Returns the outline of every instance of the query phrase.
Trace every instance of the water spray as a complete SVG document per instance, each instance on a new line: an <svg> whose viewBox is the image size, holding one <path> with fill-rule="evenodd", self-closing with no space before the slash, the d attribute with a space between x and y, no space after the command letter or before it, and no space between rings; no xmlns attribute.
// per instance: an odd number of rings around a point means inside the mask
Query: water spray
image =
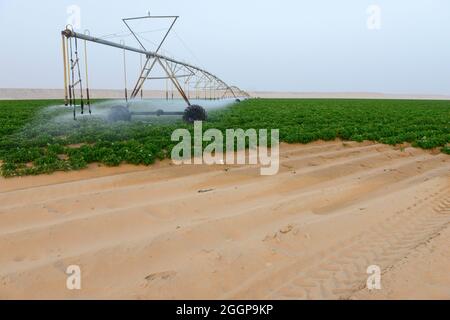
<svg viewBox="0 0 450 320"><path fill-rule="evenodd" d="M140 48L127 46L124 42L118 43L94 37L89 34L81 34L76 32L69 26L62 32L63 44L64 77L65 93L65 104L73 107L73 114L75 120L77 107L75 93L75 88L80 87L80 106L82 115L84 111L84 104L83 87L79 63L78 48L77 40L84 40L85 50L87 103L90 113L90 99L88 78L87 51L87 41L123 50L124 60L125 98L127 106L119 105L112 111L118 114L111 118L129 121L133 115L182 115L186 121L191 122L198 120L206 120L206 111L202 106L190 104L190 84L194 83L195 96L200 97L199 90L203 90L206 101L209 90L209 100L215 100L217 92L224 92L219 95L221 100L232 96L236 101L250 97L246 92L235 86L231 86L215 75L201 68L163 55L159 52L179 17L175 16L148 16L122 19L124 23L139 44ZM128 102L136 99L138 95L143 99L143 87L147 80L157 80L166 80L166 99L168 99L168 84L170 83L172 90L171 97L174 98L175 89L184 101L187 107L184 112L167 112L163 110L151 111L133 112L132 107ZM140 34L131 28L129 22L143 19L167 19L172 23L154 52L147 50L140 39ZM128 96L127 77L126 52L133 52L145 57L145 62L140 64L140 74L132 91L130 97ZM159 66L164 72L164 77L152 77L155 66ZM72 40L74 40L75 49L73 51ZM179 82L184 78L185 82Z"/></svg>

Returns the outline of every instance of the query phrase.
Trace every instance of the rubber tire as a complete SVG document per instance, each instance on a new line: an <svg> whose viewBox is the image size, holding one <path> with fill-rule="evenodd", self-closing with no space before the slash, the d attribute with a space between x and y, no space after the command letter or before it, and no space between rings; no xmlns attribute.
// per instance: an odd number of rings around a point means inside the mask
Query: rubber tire
<svg viewBox="0 0 450 320"><path fill-rule="evenodd" d="M112 107L109 114L108 115L108 121L113 122L123 121L127 122L131 121L131 114L127 107L122 105L118 105Z"/></svg>
<svg viewBox="0 0 450 320"><path fill-rule="evenodd" d="M207 119L207 114L206 110L202 107L198 105L189 105L184 112L183 119L185 122L192 123L195 121L206 121Z"/></svg>

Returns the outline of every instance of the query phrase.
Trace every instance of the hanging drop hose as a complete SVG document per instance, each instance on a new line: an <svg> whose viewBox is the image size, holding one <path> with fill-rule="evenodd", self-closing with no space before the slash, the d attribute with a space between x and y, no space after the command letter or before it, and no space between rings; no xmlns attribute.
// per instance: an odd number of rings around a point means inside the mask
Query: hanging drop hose
<svg viewBox="0 0 450 320"><path fill-rule="evenodd" d="M89 111L89 115L90 114L92 113L91 109L90 96L89 87L88 68L88 63L87 46L87 42L85 39L84 43L84 47L85 63L85 69L86 85L87 103ZM85 33L88 32L88 30L86 30Z"/></svg>
<svg viewBox="0 0 450 320"><path fill-rule="evenodd" d="M80 100L81 110L81 114L84 114L84 108L83 93L83 89L81 77L81 73L79 64L78 45L78 40L79 39L75 38L75 52L77 68L79 82L80 84Z"/></svg>
<svg viewBox="0 0 450 320"><path fill-rule="evenodd" d="M70 57L70 68L71 78L70 83L71 101L71 105L73 105L73 115L75 121L76 119L76 100L74 88L74 67L73 54L72 39L69 39Z"/></svg>
<svg viewBox="0 0 450 320"><path fill-rule="evenodd" d="M166 91L165 92L166 100L168 100L168 79L166 79Z"/></svg>
<svg viewBox="0 0 450 320"><path fill-rule="evenodd" d="M123 52L123 57L124 71L124 75L125 93L125 99L127 103L128 101L127 82L127 75L126 60L126 56L125 43L122 39L120 42L123 46L124 47Z"/></svg>
<svg viewBox="0 0 450 320"><path fill-rule="evenodd" d="M189 79L185 81L185 92L187 92L187 96L190 101L190 92L189 83Z"/></svg>
<svg viewBox="0 0 450 320"><path fill-rule="evenodd" d="M143 68L142 55L140 55L140 70L144 69ZM143 88L142 86L140 92L141 100L143 100Z"/></svg>
<svg viewBox="0 0 450 320"><path fill-rule="evenodd" d="M68 84L67 86L69 98L69 106L72 106L72 94L70 84L70 70L69 51L69 39L66 39L65 43L66 55L66 66L65 66L67 74L67 80Z"/></svg>
<svg viewBox="0 0 450 320"><path fill-rule="evenodd" d="M65 39L64 35L62 35L62 46L63 58L64 76L64 89L65 97L64 102L66 107L68 104L68 91L67 84L68 86L67 73L67 59Z"/></svg>

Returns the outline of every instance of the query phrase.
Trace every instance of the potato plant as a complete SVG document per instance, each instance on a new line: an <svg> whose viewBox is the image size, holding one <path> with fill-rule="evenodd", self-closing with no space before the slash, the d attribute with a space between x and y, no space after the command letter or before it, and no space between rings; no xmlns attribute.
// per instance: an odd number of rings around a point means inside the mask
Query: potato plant
<svg viewBox="0 0 450 320"><path fill-rule="evenodd" d="M61 101L0 101L0 150L1 172L3 176L33 175L57 171L78 170L84 168L91 163L100 163L110 166L116 166L124 163L148 165L157 160L169 157L175 143L170 140L173 130L182 127L192 131L192 125L187 124L178 119L167 121L157 121L154 117L146 119L142 118L127 122L109 123L100 118L92 117L81 118L76 121L70 120L58 121L57 115L70 113L69 109L63 107L45 108L50 105L59 105ZM307 143L318 140L327 141L337 139L359 141L369 140L392 145L401 144L406 142L420 148L429 149L439 148L442 152L450 154L450 101L400 100L351 100L311 99L307 100L283 99L251 99L222 110L209 112L209 121L203 125L204 129L215 128L225 131L227 129L280 129L280 141L291 143Z"/></svg>

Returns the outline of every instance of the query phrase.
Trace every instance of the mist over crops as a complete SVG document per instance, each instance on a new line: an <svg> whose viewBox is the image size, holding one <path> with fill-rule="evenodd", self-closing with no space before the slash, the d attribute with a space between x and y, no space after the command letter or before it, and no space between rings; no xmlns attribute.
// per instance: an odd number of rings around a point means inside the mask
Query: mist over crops
<svg viewBox="0 0 450 320"><path fill-rule="evenodd" d="M171 133L178 128L185 128L191 130L191 125L183 122L181 116L157 115L133 116L131 121L112 122L107 120L113 106L126 105L126 101L115 100L92 103L90 115L88 105L85 105L83 115L78 105L75 121L73 115L73 108L53 101L16 101L0 102L5 107L0 109L0 113L4 120L4 128L0 140L0 159L3 163L0 170L4 176L29 175L81 169L94 162L102 163L109 166L116 166L123 162L148 165L159 159L167 158L175 143L171 141ZM183 112L186 107L184 100L170 100L154 99L129 102L129 107L132 112L148 111L153 112L158 110ZM231 99L225 100L191 100L192 104L201 104L213 119L215 113L220 112L236 102Z"/></svg>
<svg viewBox="0 0 450 320"><path fill-rule="evenodd" d="M117 136L128 138L126 133L133 128L144 127L155 125L184 125L181 115L164 115L160 116L152 115L133 115L131 121L127 122L122 121L116 122L111 122L108 118L113 108L117 106L128 106L131 112L154 112L161 110L168 112L182 112L186 109L186 104L184 100L147 99L130 101L120 100L110 100L91 103L90 112L88 105L84 105L84 112L81 114L81 107L77 105L74 119L73 107L67 106L63 104L59 104L41 108L21 129L16 135L21 136L27 139L33 139L38 136L50 137L57 140L62 138L75 143L79 143L69 137L74 136L78 139L87 139L95 134L102 136L115 129ZM225 99L223 100L191 100L191 104L198 104L205 108L209 113L223 109L235 103L234 99Z"/></svg>
<svg viewBox="0 0 450 320"><path fill-rule="evenodd" d="M120 100L97 102L91 103L91 113L89 113L89 109L87 105L84 106L84 112L82 115L79 104L76 109L76 120L90 119L107 121L112 108L116 106L128 106L131 112L154 112L161 110L168 112L183 112L186 107L186 101L179 99L147 99L143 100L138 99L129 101ZM73 121L74 120L72 107L61 105L56 105L45 108L41 112L43 116L39 121L46 121L44 120L59 122ZM208 112L221 109L231 105L235 102L234 99L208 100L200 100L190 99L191 104L196 104L202 106ZM133 116L133 121L139 121L153 123L159 123L175 122L181 119L181 116L166 116L144 115Z"/></svg>

